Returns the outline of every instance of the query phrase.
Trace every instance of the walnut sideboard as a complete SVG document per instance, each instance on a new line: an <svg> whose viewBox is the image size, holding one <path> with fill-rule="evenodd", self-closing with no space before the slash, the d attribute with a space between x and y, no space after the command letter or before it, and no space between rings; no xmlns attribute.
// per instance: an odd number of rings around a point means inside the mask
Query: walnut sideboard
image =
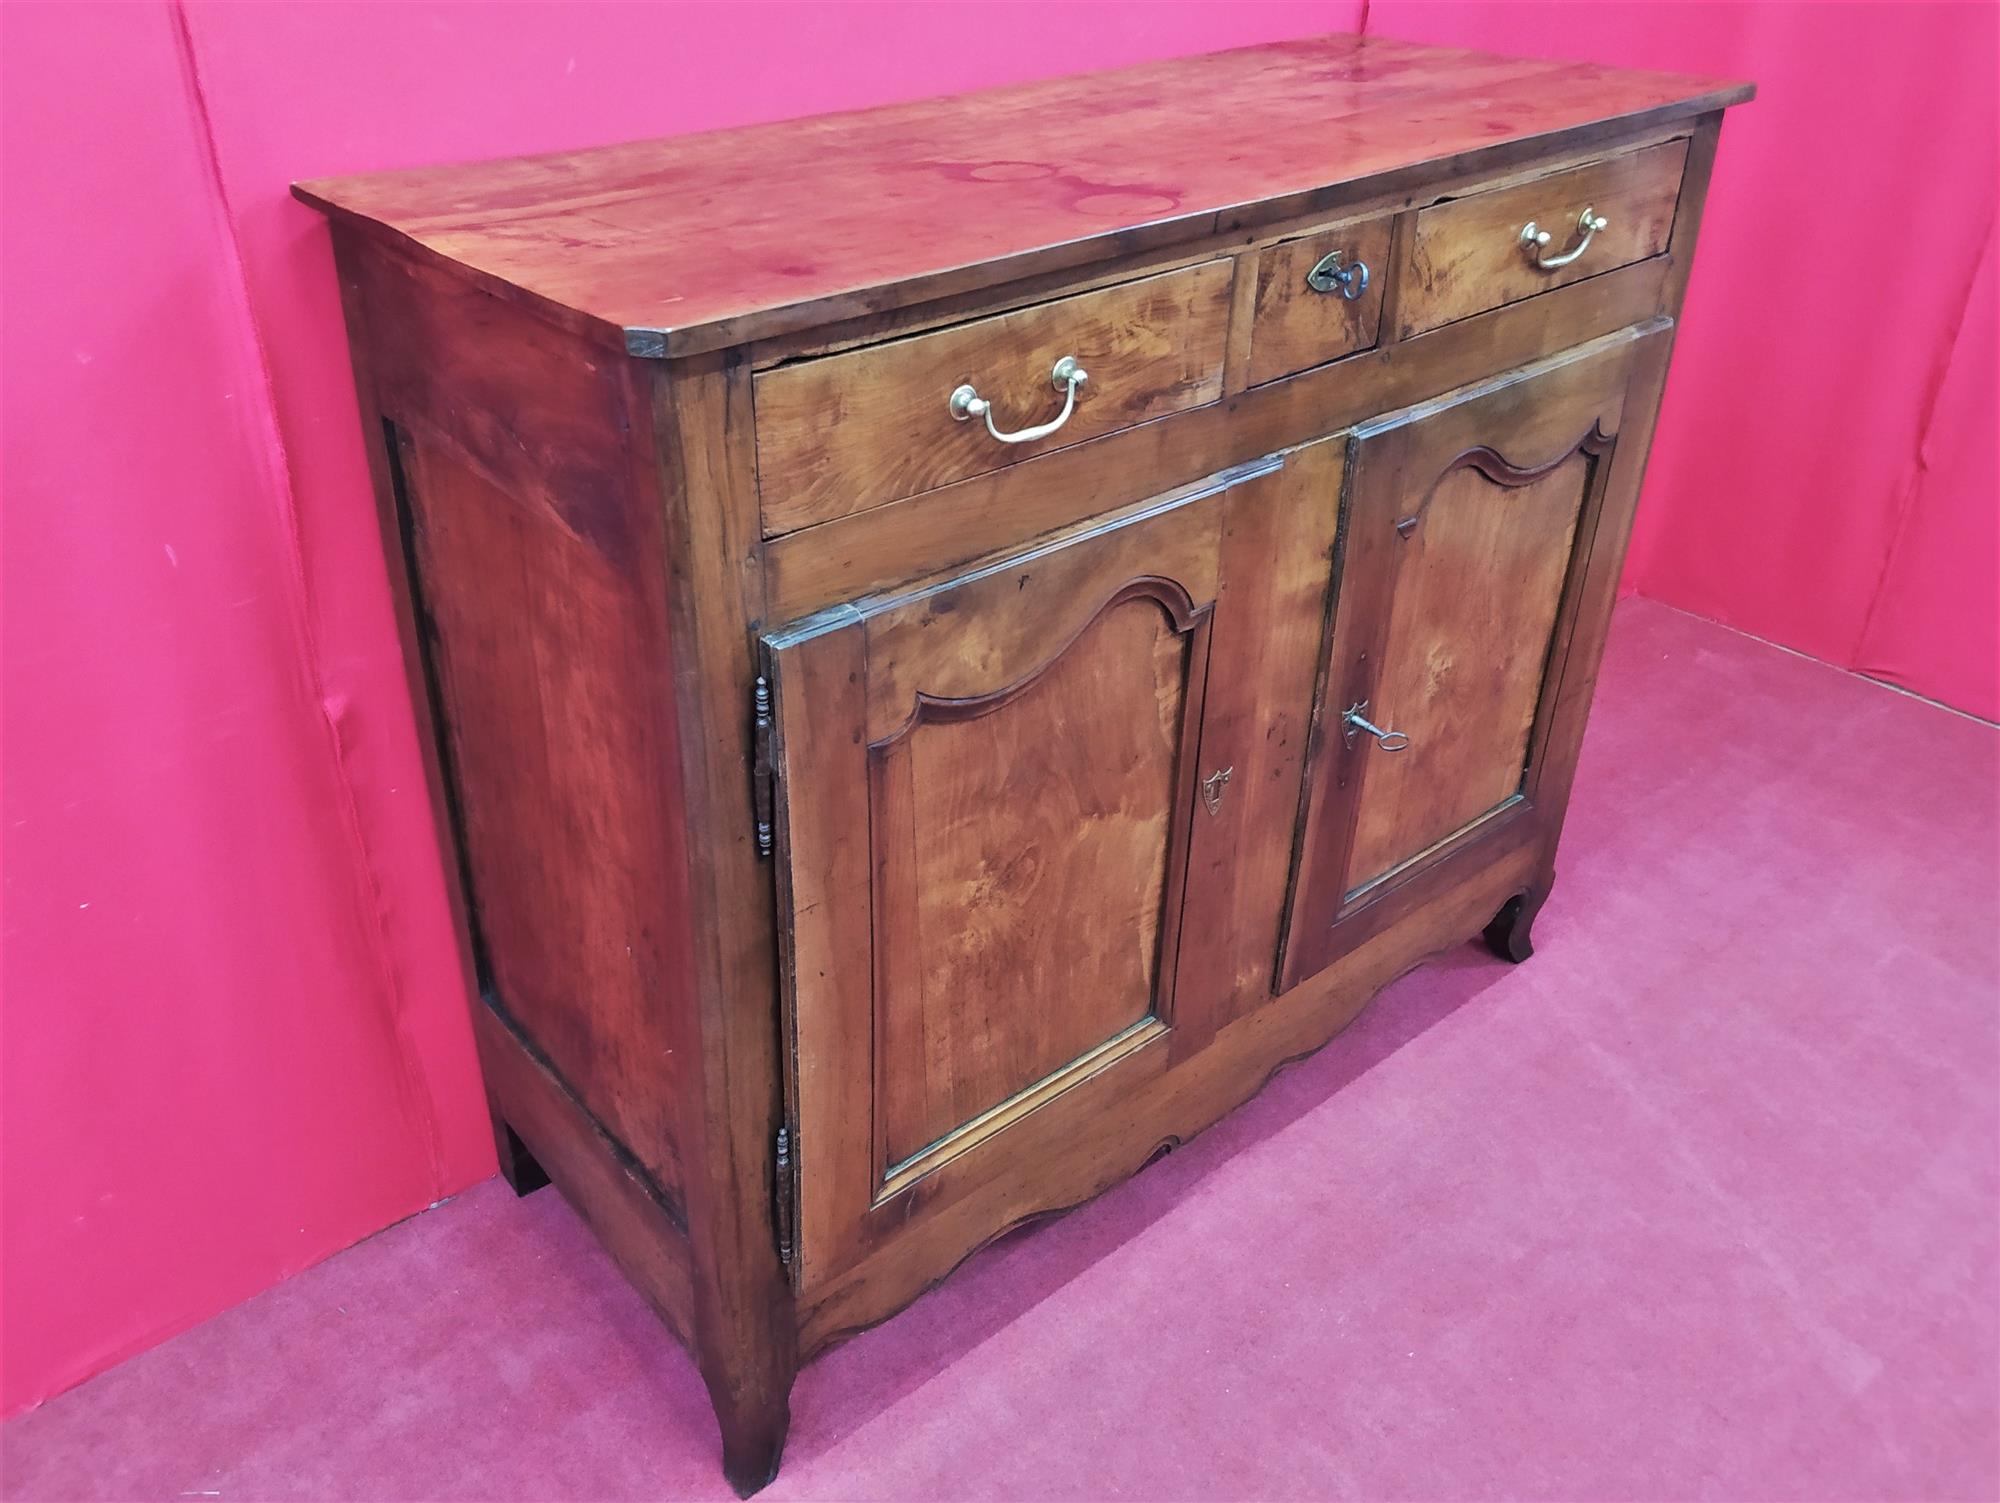
<svg viewBox="0 0 2000 1503"><path fill-rule="evenodd" d="M553 1180L697 1359L719 1415L726 1475L746 1495L776 1473L798 1363L905 1305L999 1233L1096 1195L1229 1111L1424 957L1476 936L1521 961L1552 866L1717 146L1721 115L1749 86L1339 36L847 114L528 159L314 182L295 191L329 216L366 434L445 845L501 1167L519 1191Z"/></svg>

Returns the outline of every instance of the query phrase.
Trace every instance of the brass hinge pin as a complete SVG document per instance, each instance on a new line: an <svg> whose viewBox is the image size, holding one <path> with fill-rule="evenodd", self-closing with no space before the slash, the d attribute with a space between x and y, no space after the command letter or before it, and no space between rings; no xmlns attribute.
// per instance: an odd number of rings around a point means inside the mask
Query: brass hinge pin
<svg viewBox="0 0 2000 1503"><path fill-rule="evenodd" d="M771 692L768 679L760 674L755 678L753 688L753 789L755 838L759 857L772 855L774 843L774 765L772 753L773 718Z"/></svg>
<svg viewBox="0 0 2000 1503"><path fill-rule="evenodd" d="M779 1256L783 1265L789 1267L793 1259L793 1159L795 1144L793 1132L788 1126L780 1126L776 1133L774 1163L774 1218Z"/></svg>

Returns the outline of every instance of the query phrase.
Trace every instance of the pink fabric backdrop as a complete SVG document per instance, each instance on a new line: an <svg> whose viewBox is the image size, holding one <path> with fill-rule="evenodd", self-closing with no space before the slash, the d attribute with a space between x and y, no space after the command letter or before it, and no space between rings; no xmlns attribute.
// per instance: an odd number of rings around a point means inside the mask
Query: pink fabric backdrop
<svg viewBox="0 0 2000 1503"><path fill-rule="evenodd" d="M1626 580L1628 588L1986 717L2000 720L2000 484L1996 474L1995 204L2000 136L2000 7L1933 5L1446 4L1372 0L1369 32L1496 51L1754 78L1759 97L1729 117Z"/></svg>
<svg viewBox="0 0 2000 1503"><path fill-rule="evenodd" d="M324 229L284 191L295 177L567 146L770 118L1360 25L1360 0L1261 5L509 6L9 5L0 9L0 190L4 190L4 673L5 989L0 1025L0 1409L22 1408L491 1172L491 1154L377 544ZM1498 5L1459 9L1374 2L1371 31L1760 78L1765 95L1731 123L1632 574L1644 591L1994 715L1993 219L1991 17L1867 5L1830 12Z"/></svg>

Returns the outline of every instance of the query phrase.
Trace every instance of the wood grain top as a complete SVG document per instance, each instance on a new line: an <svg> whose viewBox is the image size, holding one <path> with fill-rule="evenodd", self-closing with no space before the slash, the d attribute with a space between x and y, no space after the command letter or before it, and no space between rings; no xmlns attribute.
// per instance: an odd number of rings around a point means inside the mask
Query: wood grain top
<svg viewBox="0 0 2000 1503"><path fill-rule="evenodd" d="M1749 99L1751 85L1556 61L1511 59L1377 38L1331 35L873 109L542 156L299 183L301 200L446 264L570 327L647 356L690 354L1310 212L1397 187L1401 176L1512 163L1528 152L1585 144L1598 135L1692 116Z"/></svg>

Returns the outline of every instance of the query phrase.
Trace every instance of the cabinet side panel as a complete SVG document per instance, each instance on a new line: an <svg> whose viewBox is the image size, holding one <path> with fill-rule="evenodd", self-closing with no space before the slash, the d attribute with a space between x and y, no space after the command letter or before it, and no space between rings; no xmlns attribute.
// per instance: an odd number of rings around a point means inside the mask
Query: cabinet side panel
<svg viewBox="0 0 2000 1503"><path fill-rule="evenodd" d="M369 344L376 443L383 446L401 553L389 565L407 572L421 689L428 695L474 970L481 993L617 1146L632 1156L677 1218L684 1177L674 1114L684 1083L671 995L671 917L680 907L664 845L670 820L653 770L670 763L673 722L657 597L664 572L657 529L630 478L626 402L601 353L497 300L370 246L342 245L342 277Z"/></svg>
<svg viewBox="0 0 2000 1503"><path fill-rule="evenodd" d="M483 478L418 427L396 434L410 520L410 551L421 585L419 625L433 669L464 857L475 961L481 992L541 1049L582 1101L667 1184L681 1180L670 1114L678 1097L678 1057L657 1041L659 850L645 821L632 815L648 806L649 737L635 659L642 624L624 581L605 560Z"/></svg>

